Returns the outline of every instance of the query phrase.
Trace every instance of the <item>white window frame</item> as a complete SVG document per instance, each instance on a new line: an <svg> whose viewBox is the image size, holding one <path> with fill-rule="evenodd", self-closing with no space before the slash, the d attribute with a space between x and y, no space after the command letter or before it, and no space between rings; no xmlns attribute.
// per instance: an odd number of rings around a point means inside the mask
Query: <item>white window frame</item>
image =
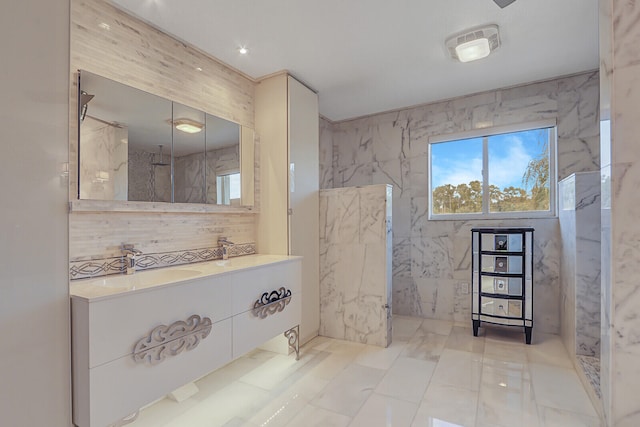
<svg viewBox="0 0 640 427"><path fill-rule="evenodd" d="M524 219L557 217L557 202L556 198L557 178L557 124L555 119L551 119L533 122L477 129L469 131L431 137L428 140L427 164L428 172L428 214L429 220L463 220L486 219ZM488 144L488 138L497 135L538 129L550 128L549 165L549 187L550 209L546 211L489 212L489 199L486 195L489 191ZM482 182L483 188L482 213L433 214L432 209L432 169L431 164L432 156L431 150L432 144L483 137L483 146L482 151L483 159Z"/></svg>

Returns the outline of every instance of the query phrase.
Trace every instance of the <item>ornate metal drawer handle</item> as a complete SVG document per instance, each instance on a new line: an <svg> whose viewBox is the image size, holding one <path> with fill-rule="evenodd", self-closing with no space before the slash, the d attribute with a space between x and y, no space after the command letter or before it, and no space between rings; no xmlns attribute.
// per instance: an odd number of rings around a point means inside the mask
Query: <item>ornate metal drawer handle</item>
<svg viewBox="0 0 640 427"><path fill-rule="evenodd" d="M210 318L206 317L202 318L198 315L192 315L185 321L177 321L168 326L164 325L157 326L150 332L148 336L141 339L136 343L133 352L133 358L136 363L147 363L153 365L160 363L168 356L175 356L184 351L188 351L197 347L201 340L205 339L211 331L212 327L212 322Z"/></svg>
<svg viewBox="0 0 640 427"><path fill-rule="evenodd" d="M263 293L259 299L255 301L252 312L254 316L263 319L273 314L283 311L285 307L290 303L292 291L281 287L277 290Z"/></svg>

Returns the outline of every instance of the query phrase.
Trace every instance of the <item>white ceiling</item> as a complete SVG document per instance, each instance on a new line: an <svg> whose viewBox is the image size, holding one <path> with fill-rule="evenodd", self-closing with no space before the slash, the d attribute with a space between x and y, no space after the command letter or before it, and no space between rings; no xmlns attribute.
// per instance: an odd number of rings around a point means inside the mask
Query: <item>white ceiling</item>
<svg viewBox="0 0 640 427"><path fill-rule="evenodd" d="M112 0L117 5L168 33L201 49L253 78L257 78L285 69L319 92L320 114L334 121L555 77L598 68L598 0L519 0L502 10L491 0L271 0L267 1L235 0ZM444 46L445 39L458 32L484 24L496 24L500 27L502 47L484 60L463 64L449 58ZM243 57L236 49L245 44L250 52Z"/></svg>

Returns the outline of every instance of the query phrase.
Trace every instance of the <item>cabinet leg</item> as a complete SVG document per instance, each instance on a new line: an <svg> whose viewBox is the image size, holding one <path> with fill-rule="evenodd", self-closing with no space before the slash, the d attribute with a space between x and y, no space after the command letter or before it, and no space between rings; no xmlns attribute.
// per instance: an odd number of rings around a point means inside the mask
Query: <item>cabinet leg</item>
<svg viewBox="0 0 640 427"><path fill-rule="evenodd" d="M285 337L288 339L288 343L289 347L295 351L296 355L296 360L299 360L299 325L298 325L284 332Z"/></svg>
<svg viewBox="0 0 640 427"><path fill-rule="evenodd" d="M478 320L473 320L473 334L476 338L478 336L478 332L480 324L480 321Z"/></svg>
<svg viewBox="0 0 640 427"><path fill-rule="evenodd" d="M525 334L526 344L530 345L531 343L532 331L532 327L525 327Z"/></svg>

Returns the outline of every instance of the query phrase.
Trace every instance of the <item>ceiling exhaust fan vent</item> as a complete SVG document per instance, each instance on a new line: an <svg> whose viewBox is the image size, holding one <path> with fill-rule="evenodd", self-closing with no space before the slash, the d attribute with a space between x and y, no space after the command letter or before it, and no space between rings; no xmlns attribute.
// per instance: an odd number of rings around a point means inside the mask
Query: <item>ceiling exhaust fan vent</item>
<svg viewBox="0 0 640 427"><path fill-rule="evenodd" d="M476 40L487 39L489 50L492 51L500 47L501 43L499 35L499 29L497 25L489 25L487 26L481 27L465 31L464 33L452 36L446 40L445 45L450 54L453 59L459 60L462 62L467 62L460 58L456 49L459 46Z"/></svg>

